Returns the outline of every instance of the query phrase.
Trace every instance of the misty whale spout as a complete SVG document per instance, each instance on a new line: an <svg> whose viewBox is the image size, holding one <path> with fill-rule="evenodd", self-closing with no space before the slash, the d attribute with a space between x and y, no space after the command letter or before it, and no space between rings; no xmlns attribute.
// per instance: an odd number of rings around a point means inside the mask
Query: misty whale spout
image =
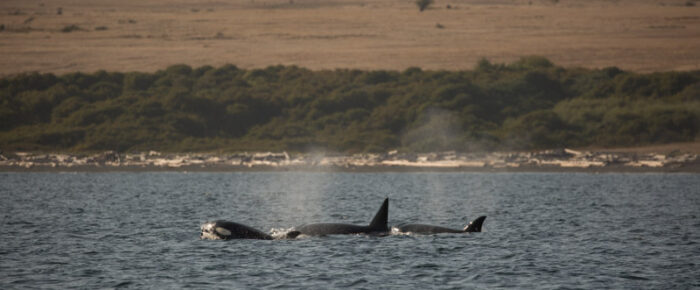
<svg viewBox="0 0 700 290"><path fill-rule="evenodd" d="M403 233L426 234L453 233L481 232L483 223L487 216L481 216L471 222L462 230L430 225L424 224L404 224L394 227L397 231Z"/></svg>
<svg viewBox="0 0 700 290"><path fill-rule="evenodd" d="M294 230L304 235L315 236L345 234L367 234L380 235L389 233L389 229L387 225L388 217L388 198L386 198L378 211L369 225L365 226L339 223L321 223L309 224L296 227Z"/></svg>

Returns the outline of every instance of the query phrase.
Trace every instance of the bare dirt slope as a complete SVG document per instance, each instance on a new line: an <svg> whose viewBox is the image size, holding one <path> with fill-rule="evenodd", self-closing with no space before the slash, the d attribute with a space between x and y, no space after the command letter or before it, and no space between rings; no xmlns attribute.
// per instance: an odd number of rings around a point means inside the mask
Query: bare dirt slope
<svg viewBox="0 0 700 290"><path fill-rule="evenodd" d="M203 0L197 1L167 0L1 0L0 5L0 76L30 71L62 73L76 71L154 71L180 62L194 66L232 63L244 68L263 67L276 64L295 65L316 69L352 68L365 69L403 69L414 66L430 69L471 69L481 57L496 62L509 62L525 55L542 55L563 66L603 67L614 66L639 72L700 69L700 2L693 0L468 0L437 1L427 11L419 12L413 0Z"/></svg>

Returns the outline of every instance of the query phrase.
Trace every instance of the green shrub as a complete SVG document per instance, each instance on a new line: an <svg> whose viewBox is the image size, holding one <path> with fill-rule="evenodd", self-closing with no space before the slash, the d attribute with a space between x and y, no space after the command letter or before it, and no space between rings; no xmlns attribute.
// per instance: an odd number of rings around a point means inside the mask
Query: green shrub
<svg viewBox="0 0 700 290"><path fill-rule="evenodd" d="M230 65L220 67L175 65L154 73L115 73L100 71L93 73L72 73L61 75L31 73L0 78L0 147L4 149L99 150L195 150L206 149L237 150L309 150L316 148L347 152L376 152L397 148L414 151L524 149L570 146L608 145L625 146L695 140L700 136L700 71L641 74L625 72L613 67L597 70L560 68L543 57L527 57L510 64L493 64L483 58L472 71L434 71L410 68L401 72L348 70L314 71L293 66L276 66L249 70Z"/></svg>
<svg viewBox="0 0 700 290"><path fill-rule="evenodd" d="M61 31L61 32L68 33L76 31L79 31L84 30L77 25L73 24L72 25L68 25L62 28Z"/></svg>

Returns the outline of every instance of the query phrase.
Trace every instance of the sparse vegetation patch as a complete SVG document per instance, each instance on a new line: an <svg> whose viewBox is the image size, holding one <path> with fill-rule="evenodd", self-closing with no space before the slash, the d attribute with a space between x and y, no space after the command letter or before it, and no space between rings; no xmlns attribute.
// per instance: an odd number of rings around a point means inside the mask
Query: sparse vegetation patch
<svg viewBox="0 0 700 290"><path fill-rule="evenodd" d="M416 2L415 2L421 12L427 9L434 1L435 0L416 0Z"/></svg>
<svg viewBox="0 0 700 290"><path fill-rule="evenodd" d="M61 32L68 33L76 31L79 31L84 30L77 25L73 24L72 25L68 25L61 29Z"/></svg>

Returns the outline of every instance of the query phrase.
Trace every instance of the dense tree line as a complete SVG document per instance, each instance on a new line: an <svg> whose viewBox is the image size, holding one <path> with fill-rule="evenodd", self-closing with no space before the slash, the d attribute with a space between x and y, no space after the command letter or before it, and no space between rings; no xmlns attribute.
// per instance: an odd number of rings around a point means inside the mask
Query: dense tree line
<svg viewBox="0 0 700 290"><path fill-rule="evenodd" d="M493 64L484 59L471 71L428 71L413 67L402 71L366 71L345 69L314 71L294 66L271 66L264 69L241 69L233 65L192 68L186 65L176 65L155 73L121 72L72 73L63 75L30 73L0 79L0 150L82 151L106 150L129 151L161 150L166 151L249 151L276 150L304 151L321 149L345 152L374 152L398 149L409 151L538 149L568 146L627 146L697 140L700 130L700 71L641 74L610 68L600 69L562 68L541 57L527 57L510 64Z"/></svg>

